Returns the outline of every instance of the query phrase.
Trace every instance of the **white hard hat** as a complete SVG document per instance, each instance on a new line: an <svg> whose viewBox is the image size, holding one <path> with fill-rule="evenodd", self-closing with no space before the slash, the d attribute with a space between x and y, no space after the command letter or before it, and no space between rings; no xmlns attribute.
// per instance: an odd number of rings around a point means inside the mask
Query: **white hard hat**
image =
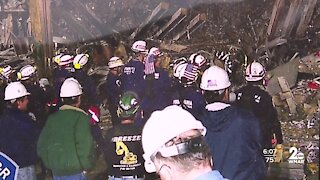
<svg viewBox="0 0 320 180"><path fill-rule="evenodd" d="M85 65L87 64L89 56L88 54L79 54L75 56L73 60L73 64L75 69L80 69Z"/></svg>
<svg viewBox="0 0 320 180"><path fill-rule="evenodd" d="M12 69L13 68L9 65L5 66L2 70L2 68L0 68L0 72L4 77L9 78L9 76L16 70Z"/></svg>
<svg viewBox="0 0 320 180"><path fill-rule="evenodd" d="M133 51L137 53L140 52L147 52L146 43L145 41L140 40L135 42L134 42L131 48L132 50Z"/></svg>
<svg viewBox="0 0 320 180"><path fill-rule="evenodd" d="M206 70L205 71L202 76L200 87L203 90L213 91L220 90L227 88L231 85L227 72L223 69L217 66L212 66Z"/></svg>
<svg viewBox="0 0 320 180"><path fill-rule="evenodd" d="M17 74L18 80L26 80L30 78L36 71L36 67L35 67L31 65L25 65L27 66L23 66Z"/></svg>
<svg viewBox="0 0 320 180"><path fill-rule="evenodd" d="M73 62L73 56L69 55L59 54L61 55L58 55L54 57L54 61L60 66L63 66L69 64Z"/></svg>
<svg viewBox="0 0 320 180"><path fill-rule="evenodd" d="M58 64L58 66L60 62L60 58L65 54L59 53L61 54L58 54L52 58L54 62Z"/></svg>
<svg viewBox="0 0 320 180"><path fill-rule="evenodd" d="M82 94L82 88L80 84L76 79L72 78L67 78L63 83L61 87L60 93L60 97L74 97Z"/></svg>
<svg viewBox="0 0 320 180"><path fill-rule="evenodd" d="M180 77L181 79L181 74L183 74L183 69L185 69L188 64L189 63L180 63L182 64L178 64L173 67L173 76L179 79Z"/></svg>
<svg viewBox="0 0 320 180"><path fill-rule="evenodd" d="M142 133L142 145L144 152L143 156L145 160L145 167L146 171L150 173L156 171L155 166L151 159L151 157L163 147L166 143L180 134L190 130L197 129L201 131L202 135L206 135L206 129L201 122L196 120L189 112L176 105L171 105L162 110L153 112L148 120L144 126ZM168 152L168 156L170 156L170 152Z"/></svg>
<svg viewBox="0 0 320 180"><path fill-rule="evenodd" d="M175 72L174 70L174 76L178 78L180 83L184 84L185 85L190 85L197 81L198 75L198 67L197 65L185 63L186 64L181 64L178 66L177 67Z"/></svg>
<svg viewBox="0 0 320 180"><path fill-rule="evenodd" d="M21 82L11 82L13 83L9 83L5 89L5 96L4 100L11 100L22 97L29 95L30 95L30 94L25 87Z"/></svg>
<svg viewBox="0 0 320 180"><path fill-rule="evenodd" d="M122 60L118 57L114 57L110 58L108 65L109 69L115 68L121 66L125 65L124 64Z"/></svg>
<svg viewBox="0 0 320 180"><path fill-rule="evenodd" d="M157 57L164 55L160 52L159 48L155 47L153 47L149 50L149 54L153 54L156 58Z"/></svg>
<svg viewBox="0 0 320 180"><path fill-rule="evenodd" d="M258 81L262 79L263 79L263 76L264 78L266 72L264 68L261 64L257 62L254 62L250 64L249 65L246 69L245 79L248 81Z"/></svg>
<svg viewBox="0 0 320 180"><path fill-rule="evenodd" d="M191 54L189 58L189 60L191 63L196 65L200 67L204 65L206 62L206 61L205 57L200 54L196 53L192 54Z"/></svg>

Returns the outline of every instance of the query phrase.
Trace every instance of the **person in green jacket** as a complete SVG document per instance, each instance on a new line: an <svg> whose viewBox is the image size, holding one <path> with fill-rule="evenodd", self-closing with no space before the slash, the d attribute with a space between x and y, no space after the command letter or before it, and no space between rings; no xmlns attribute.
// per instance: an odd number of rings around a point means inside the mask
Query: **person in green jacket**
<svg viewBox="0 0 320 180"><path fill-rule="evenodd" d="M94 143L90 128L89 120L90 118L85 111L79 108L81 103L82 87L76 79L72 78L67 78L61 86L60 94L63 104L56 113L50 115L40 135L37 145L37 152L46 167L52 171L54 180L86 180L84 171L93 167L94 155Z"/></svg>

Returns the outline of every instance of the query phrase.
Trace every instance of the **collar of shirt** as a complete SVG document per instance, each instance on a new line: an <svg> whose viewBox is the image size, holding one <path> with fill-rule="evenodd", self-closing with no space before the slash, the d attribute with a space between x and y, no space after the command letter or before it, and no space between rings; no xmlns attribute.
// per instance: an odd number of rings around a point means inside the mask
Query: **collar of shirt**
<svg viewBox="0 0 320 180"><path fill-rule="evenodd" d="M212 103L207 105L206 106L205 108L209 111L218 111L226 108L230 106L230 104L228 104L220 102L214 102L216 103Z"/></svg>
<svg viewBox="0 0 320 180"><path fill-rule="evenodd" d="M195 180L209 180L207 179L214 180L226 180L228 179L224 179L224 178L220 173L219 171L215 170L212 171L207 173L206 173L196 178Z"/></svg>

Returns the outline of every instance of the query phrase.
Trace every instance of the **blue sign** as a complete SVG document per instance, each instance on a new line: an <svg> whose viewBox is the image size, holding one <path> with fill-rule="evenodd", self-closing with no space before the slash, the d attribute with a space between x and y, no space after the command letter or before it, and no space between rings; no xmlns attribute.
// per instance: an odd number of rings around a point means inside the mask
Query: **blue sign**
<svg viewBox="0 0 320 180"><path fill-rule="evenodd" d="M11 158L4 154L5 153L0 152L0 179L7 180L15 180L17 179L17 175L19 167Z"/></svg>

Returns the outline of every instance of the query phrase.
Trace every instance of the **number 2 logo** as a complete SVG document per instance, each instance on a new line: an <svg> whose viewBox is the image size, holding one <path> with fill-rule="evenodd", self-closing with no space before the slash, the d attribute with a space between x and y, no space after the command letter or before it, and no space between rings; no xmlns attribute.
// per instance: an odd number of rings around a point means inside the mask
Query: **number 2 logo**
<svg viewBox="0 0 320 180"><path fill-rule="evenodd" d="M296 147L292 147L289 149L289 153L292 153L290 157L287 159L292 160L300 160L304 159L304 154L302 152L298 152L298 149Z"/></svg>

